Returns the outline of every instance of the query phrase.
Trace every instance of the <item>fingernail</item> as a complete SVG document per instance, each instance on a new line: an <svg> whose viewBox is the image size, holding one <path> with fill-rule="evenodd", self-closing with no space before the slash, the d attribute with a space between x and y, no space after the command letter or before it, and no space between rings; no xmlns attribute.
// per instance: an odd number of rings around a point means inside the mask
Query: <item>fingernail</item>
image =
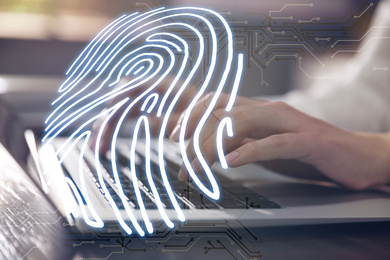
<svg viewBox="0 0 390 260"><path fill-rule="evenodd" d="M199 173L200 169L201 171L201 166L198 160L196 159L195 158L191 164L192 167L195 172Z"/></svg>
<svg viewBox="0 0 390 260"><path fill-rule="evenodd" d="M181 181L186 181L187 177L188 179L187 173L184 168L183 166L182 166L179 171L178 176L178 180Z"/></svg>
<svg viewBox="0 0 390 260"><path fill-rule="evenodd" d="M170 139L173 141L178 141L179 137L179 133L178 129L179 130L181 125L180 124L176 125L176 126L172 132L169 138Z"/></svg>
<svg viewBox="0 0 390 260"><path fill-rule="evenodd" d="M225 156L225 158L228 164L229 164L238 158L240 154L239 153L238 151L234 151Z"/></svg>
<svg viewBox="0 0 390 260"><path fill-rule="evenodd" d="M180 116L177 122L178 125L181 125L182 122L186 113L186 111L183 111Z"/></svg>

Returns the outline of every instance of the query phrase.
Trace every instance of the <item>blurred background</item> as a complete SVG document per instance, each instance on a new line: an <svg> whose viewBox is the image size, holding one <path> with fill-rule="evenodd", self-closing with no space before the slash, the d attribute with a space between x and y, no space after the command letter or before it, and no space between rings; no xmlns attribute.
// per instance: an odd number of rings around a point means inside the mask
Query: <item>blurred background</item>
<svg viewBox="0 0 390 260"><path fill-rule="evenodd" d="M43 125L43 121L50 109L50 103L57 94L57 89L63 78L67 68L90 39L112 20L122 14L137 11L145 11L161 6L178 6L193 5L211 8L225 15L232 25L240 27L243 32L249 32L252 26L263 26L258 28L272 36L260 38L256 32L256 47L264 38L264 42L283 41L282 35L272 32L274 26L283 26L287 27L300 26L307 21L315 35L317 25L319 32L333 31L333 36L340 29L335 29L335 24L341 28L339 37L353 39L362 35L368 27L368 22L378 1L327 0L297 1L291 5L291 1L279 0L268 1L264 0L243 0L237 1L215 0L172 0L140 2L129 0L0 0L0 101L0 129L3 141L16 151L22 149L24 141L20 137L25 128L33 128L39 135ZM299 85L312 83L312 77L297 71L296 59L287 59L283 62L273 62L266 68L259 62L248 62L242 89L240 94L246 96L281 94ZM249 37L237 34L237 48L255 49L249 43ZM317 55L326 58L331 52L327 45L311 45L320 49ZM266 19L271 10L280 15L287 15L287 19ZM349 19L357 14L362 15L352 24ZM310 48L311 42L310 34L305 41ZM327 34L327 42L336 41ZM346 27L358 24L358 29ZM363 21L360 25L357 21Z"/></svg>

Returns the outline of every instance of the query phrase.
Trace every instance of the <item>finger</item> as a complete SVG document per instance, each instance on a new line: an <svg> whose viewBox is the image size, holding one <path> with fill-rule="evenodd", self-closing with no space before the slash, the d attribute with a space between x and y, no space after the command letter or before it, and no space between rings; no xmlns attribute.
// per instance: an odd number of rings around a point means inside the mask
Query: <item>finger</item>
<svg viewBox="0 0 390 260"><path fill-rule="evenodd" d="M181 154L183 158L183 162L178 173L178 180L183 181L187 181L189 180L189 176L188 172L187 167L184 162L185 155L182 151ZM192 164L193 159L195 156L195 152L194 152L192 140L191 139L186 148L186 157L190 159L187 160ZM195 164L194 166L196 166Z"/></svg>
<svg viewBox="0 0 390 260"><path fill-rule="evenodd" d="M200 154L208 163L208 165L212 165L216 161L217 157L217 148L216 139L218 138L216 133L218 126L220 123L219 119L213 116L209 118L206 122L201 131L199 139L200 143L199 145L201 148ZM223 137L224 149L228 152L238 147L240 143L244 142L244 140L248 141L247 135L250 130L253 120L244 120L240 115L239 109L236 108L233 113L232 118L237 117L239 122L239 123L234 125L233 138L235 139L227 142L225 134ZM188 144L186 151L187 156L188 160L195 168L195 172L200 173L203 168L201 166L194 149L194 139L192 138ZM183 164L179 172L179 179L184 180L189 177L187 175L188 171L185 165ZM223 118L228 114L223 108L214 112L218 117ZM231 142L235 145L227 145L228 142ZM235 142L233 141L238 140Z"/></svg>
<svg viewBox="0 0 390 260"><path fill-rule="evenodd" d="M214 130L209 133L210 134L205 134L205 131L202 131L201 134L198 153L195 152L194 147L194 141L192 138L187 148L187 153L189 161L195 173L203 173L207 168L210 169L212 164L218 159L218 152L217 139L222 138L221 142L222 142L224 151L230 152L246 142L249 142L250 139L245 138L245 135L241 134L234 135L233 137L229 137L224 134L220 137L219 137L217 132ZM209 120L207 125L205 125L205 129L217 129L219 121L213 120ZM179 173L179 179L183 179L188 178L186 169L184 165ZM237 129L237 133L245 131L245 127L242 127L242 129Z"/></svg>
<svg viewBox="0 0 390 260"><path fill-rule="evenodd" d="M164 116L160 117L158 117L154 115L148 115L148 117L150 121L150 127L152 131L153 135L157 136L159 133L161 129L163 121ZM168 119L168 121L165 132L166 137L168 137L172 132L177 124L178 121L180 117L180 113L173 113Z"/></svg>
<svg viewBox="0 0 390 260"><path fill-rule="evenodd" d="M249 103L249 105L240 105L236 107L229 113L222 109L215 109L209 118L213 117L220 121L223 117L228 116L232 118L234 126L240 126L244 125L247 132L247 137L255 139L259 139L267 137L271 135L284 133L287 132L297 132L301 124L299 114L292 110L290 110L288 106L281 103L272 103L261 101L255 101L255 103ZM189 126L190 130L186 130L187 134L195 129L199 125L195 124L195 126ZM173 139L177 141L179 136L178 131L182 126L179 126ZM189 121L189 124L194 122L199 123L192 116ZM209 129L205 131L214 131L217 129Z"/></svg>
<svg viewBox="0 0 390 260"><path fill-rule="evenodd" d="M186 160L185 158L187 158L187 162L191 164L191 168L196 172L194 173L202 173L201 171L202 167L197 159L196 151L195 153L194 139L191 139L188 143L185 153L185 155L182 151L183 160ZM183 163L179 172L178 176L179 180L186 180L188 177L188 165L186 165L183 161ZM206 129L216 129L217 125L219 121L212 118L210 118L206 123ZM206 133L202 131L200 136L199 137L199 141L201 144L209 138L209 135L205 134ZM212 134L212 132L209 133Z"/></svg>
<svg viewBox="0 0 390 260"><path fill-rule="evenodd" d="M259 162L262 166L272 171L289 176L298 178L329 181L330 179L324 175L316 168L312 165L297 160L291 159L278 159L274 160Z"/></svg>
<svg viewBox="0 0 390 260"><path fill-rule="evenodd" d="M257 139L249 138L245 138L240 144L239 146L241 146L250 142L252 142L256 140Z"/></svg>
<svg viewBox="0 0 390 260"><path fill-rule="evenodd" d="M168 122L167 129L167 134L170 134L174 128L177 122L182 111L181 107L185 107L195 91L195 87L190 86L186 88L186 89L179 100L180 101L175 108L170 117ZM110 120L103 131L102 137L99 149L101 153L105 153L109 148L111 141L113 132L115 128L115 124L118 120L125 108L121 108ZM113 106L118 102L122 100L126 97L130 97L132 100L145 90L146 86L140 86L127 92L118 95L107 101L105 105L106 109ZM97 120L94 124L92 128L92 134L90 142L90 146L93 150L95 147L95 142L102 124L105 118L102 117L101 119ZM141 109L140 109L146 97L133 105L132 109L128 112L127 117L134 117L138 116L142 113ZM147 116L150 118L152 132L157 133L161 126L162 119L151 114ZM154 90L156 93L164 94L167 90L172 79L171 78L167 78L160 83Z"/></svg>
<svg viewBox="0 0 390 260"><path fill-rule="evenodd" d="M201 117L205 112L207 107L205 104L211 102L206 100L211 99L214 94L213 92L210 92L198 101L192 110L190 117L186 126L186 130L185 139L189 138L188 137L188 133L190 132L192 133L194 128L197 126ZM179 141L179 130L181 126L184 117L188 110L184 110L181 114L180 119L179 119L175 128L170 137L171 140L175 141Z"/></svg>
<svg viewBox="0 0 390 260"><path fill-rule="evenodd" d="M204 115L206 111L210 105L215 95L214 91L206 94L203 98L199 100L193 108L191 112L190 117L186 126L186 130L185 137L186 139L190 137L199 123L199 122ZM214 107L212 114L208 117L215 117L215 111L224 109L229 101L230 95L222 93L218 98L217 102ZM249 99L241 97L238 97L235 104L235 107L257 103L261 103L265 101L262 101ZM186 110L182 112L181 118L178 122L178 124L175 128L176 131L173 132L170 138L175 141L179 140L179 130L181 126L182 121L187 111Z"/></svg>
<svg viewBox="0 0 390 260"><path fill-rule="evenodd" d="M105 127L102 131L103 131L101 136L99 150L101 154L105 154L108 150L112 139L112 134L113 134L116 123L119 119L120 115L120 110L112 116L107 123ZM90 141L90 147L93 151L95 149L96 141L104 121L105 121L106 117L101 116L93 125L92 128L92 133Z"/></svg>
<svg viewBox="0 0 390 260"><path fill-rule="evenodd" d="M313 143L301 134L291 133L285 133L283 134L273 135L266 138L247 143L234 150L226 156L226 160L229 166L235 167L254 162L261 161L266 161L276 159L302 159L308 156L313 148Z"/></svg>
<svg viewBox="0 0 390 260"><path fill-rule="evenodd" d="M179 80L173 87L172 82L174 81L174 77L169 76L164 79L153 91L159 94L161 99L160 101L164 102L164 107L162 112L165 113L182 86L183 86L183 82ZM180 113L185 110L193 99L196 94L198 90L195 86L189 85L185 87L185 88L176 102L173 109L173 113Z"/></svg>

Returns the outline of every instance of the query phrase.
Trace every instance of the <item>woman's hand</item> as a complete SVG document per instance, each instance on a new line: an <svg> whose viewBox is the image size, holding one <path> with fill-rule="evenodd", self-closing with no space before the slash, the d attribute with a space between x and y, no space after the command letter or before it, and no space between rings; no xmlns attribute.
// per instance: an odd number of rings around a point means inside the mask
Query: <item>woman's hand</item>
<svg viewBox="0 0 390 260"><path fill-rule="evenodd" d="M287 160L293 159L312 166L326 177L346 187L358 190L390 183L390 134L382 134L356 133L344 130L307 115L281 102L269 102L238 97L232 111L228 112L224 110L228 96L224 95L202 129L200 139L200 147L206 161L211 165L217 160L216 141L216 131L220 120L227 116L232 117L234 137L223 137L224 148L229 166L235 167L254 162L273 162L278 159ZM198 103L192 112L186 131L185 137L189 138L194 131L212 95L212 93ZM197 172L201 171L201 167L196 158L193 149L192 141L190 141L187 152L192 165ZM178 141L180 129L180 119L171 136L171 140ZM185 180L187 176L183 166L179 174L179 179ZM288 169L287 171L295 175L293 169Z"/></svg>
<svg viewBox="0 0 390 260"><path fill-rule="evenodd" d="M167 129L168 133L172 132L181 114L188 106L197 92L197 88L191 85L188 85L181 95L173 111L169 118ZM126 107L123 107L109 120L106 126L103 130L101 141L99 149L103 155L109 148L114 130L116 126L116 124ZM146 90L149 86L141 86L133 90L125 93L107 102L106 107L110 107L114 105L119 101L127 97L131 100L135 99L139 94ZM150 114L147 114L149 121L152 133L155 134L161 129L162 119L156 116L154 112ZM173 80L171 77L167 77L152 91L162 96L167 92ZM94 149L95 142L99 131L106 117L102 117L93 124L92 137L90 141L90 147ZM128 115L129 118L135 118L145 113L140 110L141 107L145 99L138 102L130 112ZM171 91L171 95L169 95L166 103L169 104L172 100L175 94L183 83L179 81ZM123 79L124 83L130 79ZM158 107L159 102L156 106Z"/></svg>

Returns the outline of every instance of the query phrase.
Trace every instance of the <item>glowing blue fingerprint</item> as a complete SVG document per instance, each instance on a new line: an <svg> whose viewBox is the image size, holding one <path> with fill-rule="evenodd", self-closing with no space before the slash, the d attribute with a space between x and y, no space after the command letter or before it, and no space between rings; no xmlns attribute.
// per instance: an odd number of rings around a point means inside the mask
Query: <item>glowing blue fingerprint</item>
<svg viewBox="0 0 390 260"><path fill-rule="evenodd" d="M200 149L200 137L204 124L211 114L223 90L228 85L227 81L228 77L234 80L230 99L225 109L228 113L232 108L237 94L243 69L243 54L237 56L237 68L234 72L232 68L235 57L231 30L223 17L214 11L197 7L180 7L168 9L161 8L144 13L121 16L103 29L87 46L67 71L67 78L59 88L59 96L53 103L55 107L46 120L45 134L42 140L44 145L49 144L58 136L71 129L72 133L60 146L56 152L61 164L65 161L76 144L82 141L79 157L78 175L81 185L79 194L68 184L78 197L84 196L87 206L80 205L82 216L87 224L96 227L101 227L104 223L98 208L94 207L92 197L88 193L84 179L88 178L83 160L87 156L94 164L99 183L106 197L110 209L125 232L131 235L133 226L139 235L145 235L141 222L145 224L146 232L152 233L154 228L142 196L144 188L138 181L139 174L144 174L160 216L166 225L171 228L174 226L157 190L155 179L160 177L178 220L185 221L185 214L179 203L165 167L164 143L169 121L175 108L181 101L187 89L194 83L195 75L206 75L201 85L192 98L183 118L179 141L180 151L185 165L196 186L206 195L212 199L218 199L220 195L218 184ZM186 150L184 136L194 105L211 89L215 94L195 130L193 141L195 153L201 164L211 185L211 190L205 186L192 168ZM117 165L117 147L119 135L128 116L138 109L129 149L129 165L125 167ZM151 172L151 137L150 120L155 117L160 118L161 126L157 134L157 152L160 172L158 176ZM228 136L233 136L233 123L227 115L218 126L216 138L218 157L223 167L227 166L224 156L222 140L225 128ZM101 154L99 148L103 140L103 132L108 128L108 124L114 124L110 145L110 174L100 163ZM145 172L136 171L135 158L142 126L144 128L145 164ZM134 183L130 194L125 193L121 181L121 174L125 174ZM109 185L115 185L115 190L124 208L120 210L109 191ZM128 196L135 196L139 209L133 209L129 203ZM100 122L95 134L95 139L91 139L91 127L96 121ZM94 151L89 151L86 144L94 140ZM107 183L103 177L109 174L114 184ZM193 21L199 21L204 24L200 30ZM222 66L222 74L215 68ZM129 223L124 220L125 213L128 217ZM164 84L163 92L158 88ZM104 111L96 112L104 106ZM193 55L190 60L190 50Z"/></svg>

